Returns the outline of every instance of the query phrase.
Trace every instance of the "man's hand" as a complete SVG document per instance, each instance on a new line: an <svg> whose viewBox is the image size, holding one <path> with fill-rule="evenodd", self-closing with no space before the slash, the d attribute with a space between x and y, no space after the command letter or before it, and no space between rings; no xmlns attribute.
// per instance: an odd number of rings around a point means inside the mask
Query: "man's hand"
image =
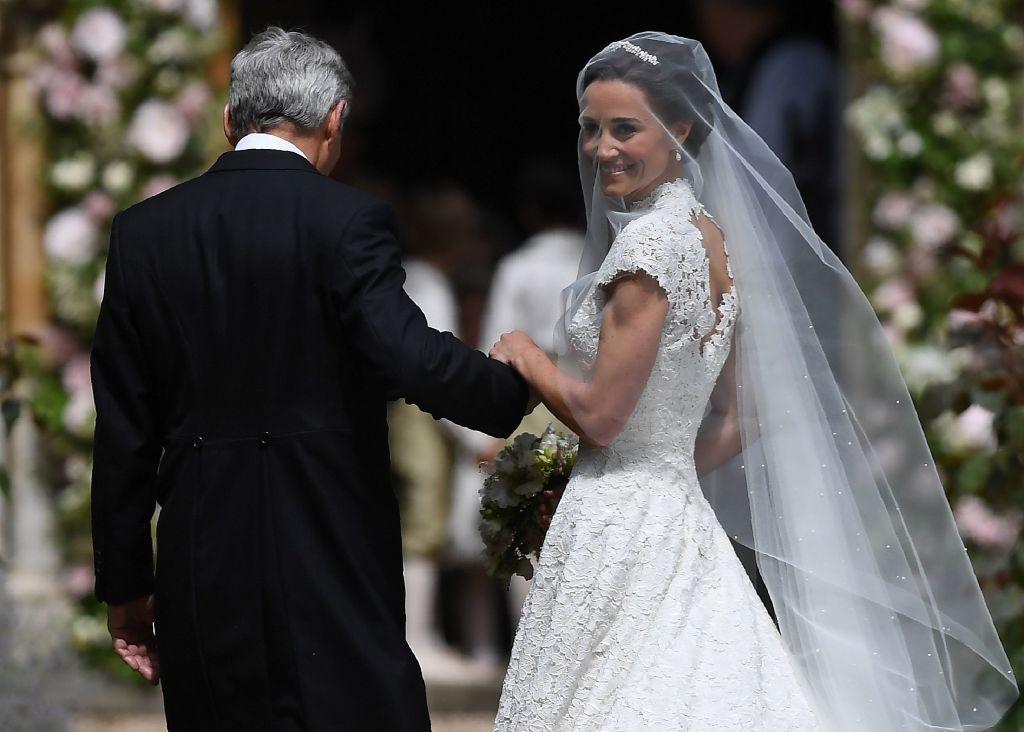
<svg viewBox="0 0 1024 732"><path fill-rule="evenodd" d="M122 660L151 684L156 686L159 682L160 670L159 659L153 629L155 602L154 596L150 595L122 604L108 606L108 630L112 638L114 648Z"/></svg>

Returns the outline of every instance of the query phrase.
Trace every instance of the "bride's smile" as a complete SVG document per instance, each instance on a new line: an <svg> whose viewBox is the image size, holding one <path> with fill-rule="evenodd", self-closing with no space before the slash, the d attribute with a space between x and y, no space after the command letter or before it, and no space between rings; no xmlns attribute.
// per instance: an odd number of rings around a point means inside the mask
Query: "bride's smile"
<svg viewBox="0 0 1024 732"><path fill-rule="evenodd" d="M589 85L583 99L583 109L580 116L582 153L598 165L603 193L607 196L625 199L627 203L643 197L660 184L680 176L682 164L675 154L689 132L689 125L684 125L671 136L652 112L644 91L635 85L615 80L593 82Z"/></svg>

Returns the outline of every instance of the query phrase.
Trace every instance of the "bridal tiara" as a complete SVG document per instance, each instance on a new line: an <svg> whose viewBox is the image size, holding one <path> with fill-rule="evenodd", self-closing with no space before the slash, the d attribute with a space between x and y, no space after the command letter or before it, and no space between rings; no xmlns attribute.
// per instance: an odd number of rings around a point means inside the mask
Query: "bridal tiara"
<svg viewBox="0 0 1024 732"><path fill-rule="evenodd" d="M654 65L658 65L658 60L657 56L645 51L641 48L627 41L616 41L609 45L613 48L620 48L635 55L642 60Z"/></svg>

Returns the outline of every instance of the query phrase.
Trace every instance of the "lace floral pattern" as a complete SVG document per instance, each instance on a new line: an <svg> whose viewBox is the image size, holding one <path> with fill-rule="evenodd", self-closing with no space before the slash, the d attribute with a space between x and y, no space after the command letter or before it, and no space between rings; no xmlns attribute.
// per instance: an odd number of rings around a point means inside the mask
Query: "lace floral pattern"
<svg viewBox="0 0 1024 732"><path fill-rule="evenodd" d="M714 384L726 359L739 312L735 286L723 296L717 313L711 303L709 263L694 216L704 211L685 180L663 184L634 207L644 212L621 230L568 330L573 357L586 375L596 359L606 285L625 273L643 271L656 278L670 301L658 354L647 386L621 435L604 448L582 445L574 472L552 521L520 621L494 727L497 732L717 730L817 732L821 730L776 629L699 486L693 457L696 435Z"/></svg>

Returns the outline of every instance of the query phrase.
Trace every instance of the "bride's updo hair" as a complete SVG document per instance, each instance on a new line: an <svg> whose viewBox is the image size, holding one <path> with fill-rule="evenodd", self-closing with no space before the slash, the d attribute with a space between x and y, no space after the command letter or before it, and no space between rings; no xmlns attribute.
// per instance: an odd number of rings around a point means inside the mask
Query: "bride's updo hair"
<svg viewBox="0 0 1024 732"><path fill-rule="evenodd" d="M583 91L595 81L618 81L636 86L644 92L655 114L659 116L666 126L682 123L692 123L691 130L681 147L695 158L710 132L713 121L713 97L691 71L682 70L675 64L662 62L656 65L640 59L633 54L620 49L612 51L588 66L584 72L582 82Z"/></svg>

